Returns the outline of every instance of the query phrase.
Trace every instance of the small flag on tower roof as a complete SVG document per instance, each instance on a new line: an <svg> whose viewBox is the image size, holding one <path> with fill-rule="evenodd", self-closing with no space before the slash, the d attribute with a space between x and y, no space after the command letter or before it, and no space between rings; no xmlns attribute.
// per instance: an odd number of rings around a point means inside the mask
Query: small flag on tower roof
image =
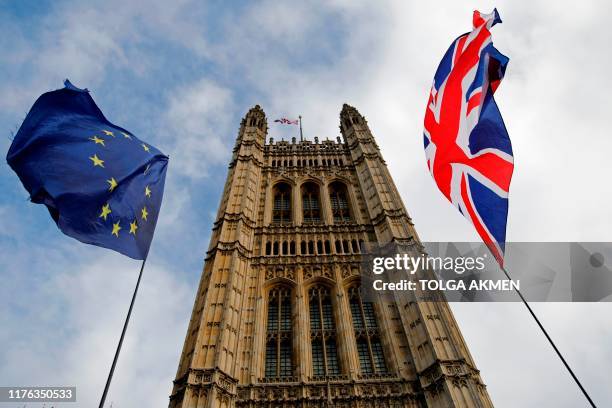
<svg viewBox="0 0 612 408"><path fill-rule="evenodd" d="M274 120L274 122L284 124L294 125L298 125L299 123L300 122L296 119L297 120L292 120L284 117L279 119Z"/></svg>

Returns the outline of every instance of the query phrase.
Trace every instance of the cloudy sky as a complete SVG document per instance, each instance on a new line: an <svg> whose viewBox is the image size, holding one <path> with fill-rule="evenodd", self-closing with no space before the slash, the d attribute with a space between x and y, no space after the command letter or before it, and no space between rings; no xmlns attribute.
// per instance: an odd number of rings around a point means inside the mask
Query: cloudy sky
<svg viewBox="0 0 612 408"><path fill-rule="evenodd" d="M607 24L612 11L609 1L402 2L369 4L352 1L292 2L107 1L89 4L73 1L0 1L0 150L6 153L15 132L38 94L61 87L64 77L89 90L107 117L171 155L163 208L131 324L108 400L115 407L165 407L171 388L230 154L242 115L252 106L259 103L270 118L303 115L306 137L338 137L339 112L344 101L354 105L366 116L423 241L478 240L470 225L440 195L426 170L422 144L422 119L433 72L452 39L471 28L471 12L475 8L488 12L496 5L505 23L492 29L496 47L511 58L506 77L496 95L513 143L516 167L511 192L508 241L612 241L611 185L604 177L612 173L612 141L608 129L610 110L609 46L612 39ZM81 244L59 233L44 208L27 202L28 195L6 163L0 163L0 385L77 385L79 402L70 407L91 407L98 403L137 274L138 263L107 250ZM497 407L582 407L586 403L521 303L501 304L453 304L455 314ZM599 406L611 406L612 304L534 304L538 314ZM271 126L270 135L276 139L295 137L294 128Z"/></svg>

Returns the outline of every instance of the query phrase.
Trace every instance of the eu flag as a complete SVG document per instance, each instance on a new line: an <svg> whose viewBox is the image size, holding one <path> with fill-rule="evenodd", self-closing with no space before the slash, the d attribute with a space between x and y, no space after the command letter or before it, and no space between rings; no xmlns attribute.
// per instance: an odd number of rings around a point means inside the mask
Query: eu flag
<svg viewBox="0 0 612 408"><path fill-rule="evenodd" d="M135 259L145 259L152 239L162 200L168 157L154 147L138 138L130 132L109 122L97 106L87 90L77 89L66 79L64 88L43 94L34 104L17 133L7 154L7 161L19 177L34 203L44 204L62 232L82 242L112 249Z"/></svg>

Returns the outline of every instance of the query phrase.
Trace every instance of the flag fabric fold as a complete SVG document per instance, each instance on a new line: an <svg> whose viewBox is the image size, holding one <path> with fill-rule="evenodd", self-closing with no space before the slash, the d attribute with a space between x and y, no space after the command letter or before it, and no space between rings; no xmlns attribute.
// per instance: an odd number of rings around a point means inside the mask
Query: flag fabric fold
<svg viewBox="0 0 612 408"><path fill-rule="evenodd" d="M473 15L473 30L460 36L453 42L441 61L435 74L427 105L424 123L424 145L428 167L440 191L474 226L476 231L502 266L505 246L509 188L514 166L511 142L499 110L493 96L503 77L509 60L493 46L490 30L494 25L502 22L498 13L495 9L490 15L475 11Z"/></svg>
<svg viewBox="0 0 612 408"><path fill-rule="evenodd" d="M162 200L168 157L127 130L109 122L95 103L88 90L79 89L66 80L64 88L43 94L35 102L17 133L8 151L7 160L29 193L32 202L45 205L59 228L65 234L82 242L111 249L135 259L146 259L156 224Z"/></svg>

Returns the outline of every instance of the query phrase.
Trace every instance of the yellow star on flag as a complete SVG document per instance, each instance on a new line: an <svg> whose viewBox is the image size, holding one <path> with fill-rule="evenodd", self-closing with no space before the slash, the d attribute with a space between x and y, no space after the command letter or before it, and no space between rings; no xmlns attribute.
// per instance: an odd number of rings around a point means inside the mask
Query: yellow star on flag
<svg viewBox="0 0 612 408"><path fill-rule="evenodd" d="M106 221L108 215L112 212L110 208L110 206L108 203L102 207L102 211L100 215L99 214L99 218L103 218Z"/></svg>
<svg viewBox="0 0 612 408"><path fill-rule="evenodd" d="M147 197L151 197L151 189L150 191L148 184L145 188L145 196Z"/></svg>
<svg viewBox="0 0 612 408"><path fill-rule="evenodd" d="M89 157L91 161L92 160L94 167L99 166L104 168L104 164L103 166L104 161L97 157L97 154L92 155L94 156Z"/></svg>
<svg viewBox="0 0 612 408"><path fill-rule="evenodd" d="M146 208L146 206L144 206L141 211L142 216L140 217L143 219L146 221L147 221L147 218L149 214Z"/></svg>
<svg viewBox="0 0 612 408"><path fill-rule="evenodd" d="M117 181L113 178L115 177L111 177L111 179L107 180L106 180L109 184L110 185L109 190L111 193L118 185Z"/></svg>
<svg viewBox="0 0 612 408"><path fill-rule="evenodd" d="M95 144L102 144L100 145L105 146L104 141L103 139L99 138L98 137L94 135L92 138L88 138L91 140L95 142Z"/></svg>
<svg viewBox="0 0 612 408"><path fill-rule="evenodd" d="M120 132L123 134L124 138L131 139L131 136L128 134L124 132Z"/></svg>
<svg viewBox="0 0 612 408"><path fill-rule="evenodd" d="M131 224L130 222L130 229L129 233L132 234L136 235L136 231L138 227L135 219Z"/></svg>
<svg viewBox="0 0 612 408"><path fill-rule="evenodd" d="M108 136L110 136L115 137L114 133L111 131L106 130L102 130L102 132L103 132Z"/></svg>
<svg viewBox="0 0 612 408"><path fill-rule="evenodd" d="M142 146L145 151L148 152L150 151L150 149L146 144L142 143Z"/></svg>
<svg viewBox="0 0 612 408"><path fill-rule="evenodd" d="M111 234L116 236L117 237L119 236L119 232L121 229L120 225L118 220L117 222L113 224L113 226Z"/></svg>

